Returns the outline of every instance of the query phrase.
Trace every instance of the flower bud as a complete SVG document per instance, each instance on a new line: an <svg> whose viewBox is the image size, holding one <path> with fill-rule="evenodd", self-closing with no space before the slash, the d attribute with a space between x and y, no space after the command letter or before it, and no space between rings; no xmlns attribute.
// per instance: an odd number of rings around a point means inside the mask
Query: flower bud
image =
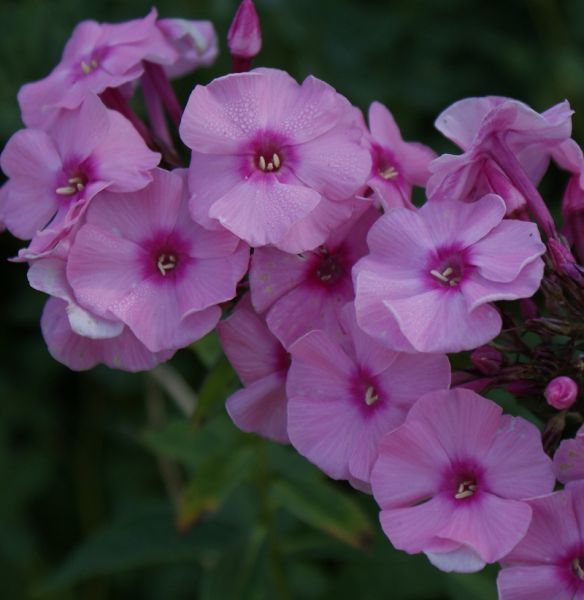
<svg viewBox="0 0 584 600"><path fill-rule="evenodd" d="M478 348L473 351L470 356L470 359L475 368L485 375L496 375L500 370L503 359L502 354L494 348L485 345Z"/></svg>
<svg viewBox="0 0 584 600"><path fill-rule="evenodd" d="M252 0L243 0L235 14L227 34L227 42L230 53L232 57L233 69L234 72L244 72L248 70L252 59L260 52L262 40L259 19L255 7Z"/></svg>
<svg viewBox="0 0 584 600"><path fill-rule="evenodd" d="M556 272L571 278L577 281L582 281L582 276L578 270L575 259L569 248L554 238L548 240L548 250L554 269Z"/></svg>
<svg viewBox="0 0 584 600"><path fill-rule="evenodd" d="M551 380L545 388L544 395L548 404L558 410L564 410L569 408L575 403L578 393L578 387L574 380L569 377L564 376L560 376Z"/></svg>

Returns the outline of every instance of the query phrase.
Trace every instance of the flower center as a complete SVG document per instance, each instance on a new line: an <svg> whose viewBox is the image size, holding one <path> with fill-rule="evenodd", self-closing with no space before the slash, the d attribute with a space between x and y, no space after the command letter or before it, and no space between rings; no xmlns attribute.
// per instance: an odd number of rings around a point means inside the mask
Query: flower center
<svg viewBox="0 0 584 600"><path fill-rule="evenodd" d="M379 397L376 392L373 386L369 385L366 390L364 398L365 403L368 407L372 405L379 400Z"/></svg>
<svg viewBox="0 0 584 600"><path fill-rule="evenodd" d="M580 580L584 580L584 569L582 565L582 557L577 557L575 558L574 558L571 564L572 571Z"/></svg>
<svg viewBox="0 0 584 600"><path fill-rule="evenodd" d="M325 283L335 282L343 273L343 269L339 259L338 253L331 254L323 245L320 249L321 258L317 264L315 272L316 277L321 281Z"/></svg>
<svg viewBox="0 0 584 600"><path fill-rule="evenodd" d="M433 282L438 284L442 287L449 288L453 288L459 285L463 277L465 269L464 261L464 257L460 252L447 249L446 251L442 250L438 250L438 255L433 257L428 266L430 276Z"/></svg>
<svg viewBox="0 0 584 600"><path fill-rule="evenodd" d="M460 500L473 496L477 489L476 480L469 478L459 482L454 495L455 499Z"/></svg>
<svg viewBox="0 0 584 600"><path fill-rule="evenodd" d="M430 274L444 286L449 286L453 287L457 285L460 281L461 277L460 271L451 266L448 266L441 271L434 269L430 271Z"/></svg>
<svg viewBox="0 0 584 600"><path fill-rule="evenodd" d="M379 176L386 180L390 180L399 175L398 171L392 166L386 166L388 167L379 168L378 171Z"/></svg>
<svg viewBox="0 0 584 600"><path fill-rule="evenodd" d="M86 182L85 178L81 176L70 177L67 181L67 185L56 188L55 192L59 195L66 196L76 194L83 191L85 186Z"/></svg>
<svg viewBox="0 0 584 600"><path fill-rule="evenodd" d="M278 153L273 152L271 156L262 154L259 155L257 159L257 167L262 171L266 171L271 172L278 171L281 165L281 159Z"/></svg>
<svg viewBox="0 0 584 600"><path fill-rule="evenodd" d="M156 262L156 266L161 275L164 276L175 268L177 264L177 258L174 254L168 253L161 253L157 258Z"/></svg>
<svg viewBox="0 0 584 600"><path fill-rule="evenodd" d="M81 61L79 65L83 74L87 75L99 67L99 63L96 59L92 58L91 60L85 61L86 60Z"/></svg>

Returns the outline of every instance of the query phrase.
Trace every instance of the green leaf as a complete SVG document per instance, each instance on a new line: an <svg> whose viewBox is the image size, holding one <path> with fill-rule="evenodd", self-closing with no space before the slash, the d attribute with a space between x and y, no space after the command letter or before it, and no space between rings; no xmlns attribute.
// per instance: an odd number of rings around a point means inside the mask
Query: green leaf
<svg viewBox="0 0 584 600"><path fill-rule="evenodd" d="M325 481L316 482L312 480L308 485L302 486L297 482L291 484L281 479L272 484L270 492L272 499L276 505L285 509L302 521L354 547L361 548L368 546L372 534L371 525L367 517L355 501L348 496Z"/></svg>
<svg viewBox="0 0 584 600"><path fill-rule="evenodd" d="M158 506L140 510L116 520L87 539L65 562L61 567L46 583L40 591L46 593L69 587L90 577L123 572L138 568L185 561L202 563L207 565L216 562L221 554L238 541L233 529L218 521L201 523L185 535L181 535L175 530L173 511L168 507Z"/></svg>
<svg viewBox="0 0 584 600"><path fill-rule="evenodd" d="M489 571L484 571L480 573L469 574L449 573L447 579L453 600L497 600L497 593L494 578Z"/></svg>
<svg viewBox="0 0 584 600"><path fill-rule="evenodd" d="M205 513L216 511L232 492L248 475L253 465L253 454L251 448L242 448L235 452L231 452L214 455L197 469L193 478L184 492L180 500L177 519L177 525L181 531L186 530Z"/></svg>
<svg viewBox="0 0 584 600"><path fill-rule="evenodd" d="M193 418L194 423L200 423L204 418L208 416L212 408L220 404L222 412L224 410L223 405L228 396L236 390L239 386L239 381L235 373L226 358L222 356L206 376L198 392L198 403Z"/></svg>
<svg viewBox="0 0 584 600"><path fill-rule="evenodd" d="M192 350L197 356L201 362L207 369L211 369L217 362L222 355L222 351L216 331L214 330L190 346Z"/></svg>

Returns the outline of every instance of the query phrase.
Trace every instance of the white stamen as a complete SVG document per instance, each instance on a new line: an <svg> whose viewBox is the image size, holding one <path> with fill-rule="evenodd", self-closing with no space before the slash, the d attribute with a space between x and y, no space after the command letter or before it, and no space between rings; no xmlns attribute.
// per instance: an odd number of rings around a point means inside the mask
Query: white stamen
<svg viewBox="0 0 584 600"><path fill-rule="evenodd" d="M575 558L572 562L572 569L574 573L575 574L582 580L584 580L584 570L580 562L580 558Z"/></svg>
<svg viewBox="0 0 584 600"><path fill-rule="evenodd" d="M265 171L266 169L266 163L265 159L263 155L262 154L259 158L258 163L261 170Z"/></svg>
<svg viewBox="0 0 584 600"><path fill-rule="evenodd" d="M278 154L274 153L272 157L272 161L275 168L278 169L280 166L281 162Z"/></svg>
<svg viewBox="0 0 584 600"><path fill-rule="evenodd" d="M273 171L274 167L273 163L271 162L270 161L267 165L266 170L269 171Z"/></svg>
<svg viewBox="0 0 584 600"><path fill-rule="evenodd" d="M474 491L468 490L464 490L466 491L459 492L456 494L455 495L455 499L463 499L469 497L471 497L474 493Z"/></svg>
<svg viewBox="0 0 584 600"><path fill-rule="evenodd" d="M449 285L452 287L456 286L460 281L460 277L455 277L449 281Z"/></svg>
<svg viewBox="0 0 584 600"><path fill-rule="evenodd" d="M166 276L167 272L173 269L176 265L176 260L175 256L163 254L158 257L157 263L157 267L162 276Z"/></svg>
<svg viewBox="0 0 584 600"><path fill-rule="evenodd" d="M81 183L77 183L76 185L77 191L81 192L84 189L84 185Z"/></svg>
<svg viewBox="0 0 584 600"><path fill-rule="evenodd" d="M83 60L80 64L82 70L84 74L88 74L92 71L92 67L84 61Z"/></svg>
<svg viewBox="0 0 584 600"><path fill-rule="evenodd" d="M473 495L477 488L476 484L472 481L464 481L460 483L457 489L457 493L454 495L455 499L462 499L470 497Z"/></svg>
<svg viewBox="0 0 584 600"><path fill-rule="evenodd" d="M379 398L374 389L373 386L369 386L366 391L365 398L365 402L367 406L370 406L378 400Z"/></svg>
<svg viewBox="0 0 584 600"><path fill-rule="evenodd" d="M80 183L83 181L81 177L73 177L69 179L68 178L68 183L72 184L72 185Z"/></svg>
<svg viewBox="0 0 584 600"><path fill-rule="evenodd" d="M446 277L447 277L453 273L453 268L451 267L447 267L442 273L443 276Z"/></svg>
<svg viewBox="0 0 584 600"><path fill-rule="evenodd" d="M65 187L60 187L55 190L57 194L62 195L70 195L75 194L77 190L76 189L75 187L67 186L63 186Z"/></svg>
<svg viewBox="0 0 584 600"><path fill-rule="evenodd" d="M379 169L379 174L383 179L388 180L392 179L398 175L398 173L393 166L391 166L384 169L380 170Z"/></svg>
<svg viewBox="0 0 584 600"><path fill-rule="evenodd" d="M436 270L431 270L430 273L432 275L436 278L445 283L448 283L449 281L447 277L443 274Z"/></svg>

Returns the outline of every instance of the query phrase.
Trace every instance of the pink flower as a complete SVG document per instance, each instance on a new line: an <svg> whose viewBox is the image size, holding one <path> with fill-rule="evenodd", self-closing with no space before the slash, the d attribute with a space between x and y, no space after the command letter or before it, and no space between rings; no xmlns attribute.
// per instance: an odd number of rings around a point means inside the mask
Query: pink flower
<svg viewBox="0 0 584 600"><path fill-rule="evenodd" d="M428 202L418 211L394 209L383 216L373 225L368 237L370 254L358 262L353 269L356 294L355 302L359 326L394 350L429 352L455 352L475 348L493 339L501 330L501 316L490 303L497 300L510 300L532 296L538 288L543 274L543 261L539 257L546 251L534 223L504 219L505 205L500 197L489 195L472 204L457 202Z"/></svg>
<svg viewBox="0 0 584 600"><path fill-rule="evenodd" d="M312 331L304 336L289 348L292 359L286 389L288 396L288 432L292 443L298 451L334 479L347 479L358 489L369 490L370 473L382 435L402 424L411 406L426 392L448 388L450 380L449 360L443 355L401 354L388 350L363 333L357 326L352 305L348 304L343 312L343 325L347 337L342 345L322 331Z"/></svg>
<svg viewBox="0 0 584 600"><path fill-rule="evenodd" d="M391 113L385 106L378 102L373 102L369 109L369 126L371 133L369 144L373 162L370 178L367 183L374 191L384 210L395 207L412 208L411 198L412 186L416 185L421 187L425 186L430 174L427 166L437 156L431 149L421 144L403 141L398 127Z"/></svg>
<svg viewBox="0 0 584 600"><path fill-rule="evenodd" d="M217 330L222 347L229 361L245 387L231 395L226 402L226 408L233 422L243 431L252 432L281 443L288 443L285 384L289 363L289 356L282 346L268 329L263 318L253 311L248 294L241 299L230 316L218 324Z"/></svg>
<svg viewBox="0 0 584 600"><path fill-rule="evenodd" d="M511 99L491 96L480 98L468 98L455 103L440 114L434 124L440 132L465 151L461 156L444 155L435 160L429 167L433 174L428 182L427 193L430 199L452 198L473 202L489 192L501 195L505 201L508 215L523 210L527 200L532 211L539 215L546 208L542 201L533 197L533 185L539 181L547 168L552 153L559 145L570 137L572 112L566 100L539 114L525 104ZM547 215L541 215L542 219L552 219Z"/></svg>
<svg viewBox="0 0 584 600"><path fill-rule="evenodd" d="M235 14L228 31L227 38L228 47L232 58L234 72L243 72L248 70L252 59L258 54L261 49L262 41L259 19L254 4L251 0L242 0Z"/></svg>
<svg viewBox="0 0 584 600"><path fill-rule="evenodd" d="M566 187L562 201L563 232L574 247L575 252L581 262L584 262L584 185L580 184L581 175L575 174L570 178Z"/></svg>
<svg viewBox="0 0 584 600"><path fill-rule="evenodd" d="M571 484L567 489L528 501L534 515L526 535L514 549L503 559L503 570L499 573L497 584L500 600L578 600L584 596L584 482Z"/></svg>
<svg viewBox="0 0 584 600"><path fill-rule="evenodd" d="M50 353L57 360L76 371L89 369L100 363L104 363L110 367L133 372L150 369L161 362L168 360L174 354L174 349L156 353L149 351L122 322L103 319L82 308L77 302L66 278L66 258L68 251L67 244L63 242L52 256L35 261L31 266L28 273L29 282L33 288L51 295L45 306L41 320L41 328Z"/></svg>
<svg viewBox="0 0 584 600"><path fill-rule="evenodd" d="M286 72L270 69L257 69L252 72L228 75L215 80L206 86L197 86L190 96L180 127L181 138L192 151L189 183L193 196L190 206L194 219L205 227L223 226L254 247L272 244L284 251L295 253L314 248L324 242L330 231L350 216L350 199L364 185L371 166L367 150L360 144L364 131L362 122L347 100L322 81L310 76L300 86Z"/></svg>
<svg viewBox="0 0 584 600"><path fill-rule="evenodd" d="M84 21L77 25L64 50L61 61L45 79L23 86L18 95L23 121L29 127L39 127L47 124L57 115L60 109L76 109L88 94L98 94L109 88L117 88L128 82L138 79L143 71L142 61L146 60L161 64L172 64L178 56L156 26L157 11L153 9L145 18L117 24L100 24L94 21Z"/></svg>
<svg viewBox="0 0 584 600"><path fill-rule="evenodd" d="M234 297L237 283L246 272L249 254L247 248L228 232L209 232L196 224L189 218L186 192L181 175L157 169L152 172L154 181L141 192L121 194L104 192L93 201L86 214L86 223L79 229L69 255L67 276L79 304L102 318L118 320L127 325L138 339L152 352L185 346L212 330L220 318L221 310L217 305Z"/></svg>
<svg viewBox="0 0 584 600"><path fill-rule="evenodd" d="M578 394L578 387L574 380L569 377L564 376L560 376L551 380L547 385L544 391L544 395L548 404L558 410L565 410L571 407L576 401Z"/></svg>
<svg viewBox="0 0 584 600"><path fill-rule="evenodd" d="M404 425L386 435L379 445L379 457L374 466L371 479L374 496L381 508L380 521L384 531L394 546L409 553L424 552L435 566L446 571L471 572L480 570L485 564L497 561L507 554L525 535L531 519L531 508L523 499L551 492L554 482L550 459L543 452L539 430L523 418L504 416L496 404L466 389L429 392L413 406Z"/></svg>
<svg viewBox="0 0 584 600"><path fill-rule="evenodd" d="M150 171L159 163L160 155L149 150L130 123L118 113L107 109L96 96L88 95L77 111L63 111L46 131L39 129L23 129L12 136L0 156L0 166L9 178L0 201L0 217L13 234L23 239L30 239L40 230L46 229L42 235L46 246L76 223L90 200L99 192L107 188L114 193L138 190L146 186L152 179Z"/></svg>
<svg viewBox="0 0 584 600"><path fill-rule="evenodd" d="M174 18L176 19L161 19L157 21L157 26L168 42L174 49L177 55L176 61L170 64L165 65L164 69L170 78L180 77L196 69L213 64L218 54L218 45L217 36L213 25L210 21L200 20L189 20Z"/></svg>
<svg viewBox="0 0 584 600"><path fill-rule="evenodd" d="M351 269L355 262L367 252L365 238L372 224L381 214L367 202L361 202L351 219L332 233L326 242L317 249L298 255L289 254L274 248L259 248L253 253L250 271L250 286L252 301L257 311L261 313L267 312L267 323L269 328L286 347L312 329L322 329L334 337L341 335L340 316L342 307L355 297L351 277Z"/></svg>
<svg viewBox="0 0 584 600"><path fill-rule="evenodd" d="M584 480L584 426L582 426L577 433L575 438L563 440L555 453L553 458L556 477L561 483L565 484L573 481Z"/></svg>

